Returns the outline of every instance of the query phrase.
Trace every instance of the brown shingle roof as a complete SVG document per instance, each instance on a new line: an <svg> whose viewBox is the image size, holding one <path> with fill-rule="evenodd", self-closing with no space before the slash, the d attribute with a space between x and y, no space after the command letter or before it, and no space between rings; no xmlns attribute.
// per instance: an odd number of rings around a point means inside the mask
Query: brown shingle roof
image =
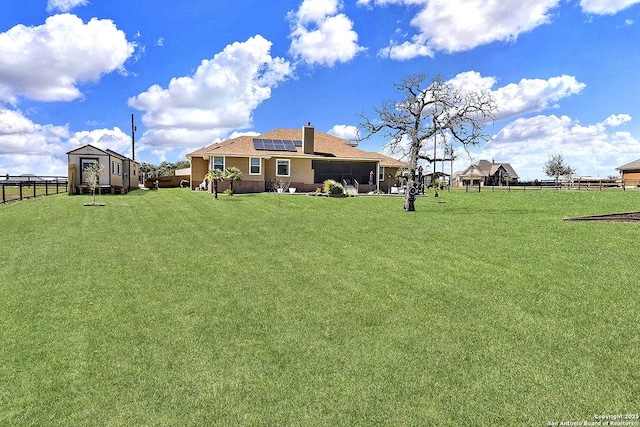
<svg viewBox="0 0 640 427"><path fill-rule="evenodd" d="M504 168L511 178L519 178L517 174L513 168L509 163L500 163L490 162L487 160L480 160L474 164L482 174L486 176L493 176L501 166Z"/></svg>
<svg viewBox="0 0 640 427"><path fill-rule="evenodd" d="M352 146L350 142L338 137L320 131L314 130L314 155L304 153L302 147L296 147L296 152L286 151L275 151L255 150L253 143L253 138L291 140L302 140L302 130L279 128L257 136L242 136L216 143L187 154L187 158L209 156L234 156L243 157L250 156L254 157L269 156L298 157L306 157L350 159L381 161L381 166L394 167L407 167L406 163L397 160L382 154L363 151Z"/></svg>

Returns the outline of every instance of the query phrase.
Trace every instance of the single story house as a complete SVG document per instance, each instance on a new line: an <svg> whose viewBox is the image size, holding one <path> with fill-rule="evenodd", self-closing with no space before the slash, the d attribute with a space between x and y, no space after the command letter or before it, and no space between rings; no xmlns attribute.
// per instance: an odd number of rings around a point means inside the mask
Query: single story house
<svg viewBox="0 0 640 427"><path fill-rule="evenodd" d="M634 161L621 166L616 168L620 173L620 176L623 181L625 186L636 186L640 185L640 159Z"/></svg>
<svg viewBox="0 0 640 427"><path fill-rule="evenodd" d="M111 150L103 150L91 145L85 145L67 153L68 157L68 172L69 194L81 194L89 191L85 169L91 165L97 163L103 166L103 170L98 179L99 186L97 190L101 193L125 193L133 189L137 189L139 181L139 163Z"/></svg>
<svg viewBox="0 0 640 427"><path fill-rule="evenodd" d="M360 192L367 192L379 189L386 192L395 184L388 176L395 176L398 169L407 167L406 163L379 153L367 152L356 148L353 142L316 130L308 123L302 130L290 129L278 129L256 136L241 136L204 147L186 155L191 163L190 185L192 189L198 188L209 170L236 167L243 173L242 181L234 183L234 190L239 193L263 192L272 190L278 182L286 181L289 187L299 192L310 192L320 188L325 180L330 179L350 185L358 185ZM223 182L219 184L219 191L224 191L230 184Z"/></svg>
<svg viewBox="0 0 640 427"><path fill-rule="evenodd" d="M519 177L513 168L509 163L497 163L493 161L481 160L471 165L462 172L457 172L454 177L454 186L464 187L469 186L499 186L512 184L518 181Z"/></svg>

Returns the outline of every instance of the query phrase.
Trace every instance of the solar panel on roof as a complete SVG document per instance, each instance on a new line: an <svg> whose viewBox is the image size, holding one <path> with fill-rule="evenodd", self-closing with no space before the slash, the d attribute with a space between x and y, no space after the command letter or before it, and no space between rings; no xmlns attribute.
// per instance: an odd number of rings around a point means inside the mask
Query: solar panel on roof
<svg viewBox="0 0 640 427"><path fill-rule="evenodd" d="M296 151L296 148L293 141L287 140L283 141L283 142L285 146L285 150L288 151Z"/></svg>
<svg viewBox="0 0 640 427"><path fill-rule="evenodd" d="M295 141L287 140L277 140L269 139L253 138L254 149L258 150L275 151L290 151L295 152L296 148Z"/></svg>

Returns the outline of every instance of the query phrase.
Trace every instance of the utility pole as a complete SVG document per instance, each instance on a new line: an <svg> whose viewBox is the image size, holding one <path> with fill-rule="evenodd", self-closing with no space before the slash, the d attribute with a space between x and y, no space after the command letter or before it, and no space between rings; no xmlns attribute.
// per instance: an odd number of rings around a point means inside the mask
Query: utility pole
<svg viewBox="0 0 640 427"><path fill-rule="evenodd" d="M135 132L137 129L134 122L134 114L131 114L131 128L132 148L132 160L135 161Z"/></svg>

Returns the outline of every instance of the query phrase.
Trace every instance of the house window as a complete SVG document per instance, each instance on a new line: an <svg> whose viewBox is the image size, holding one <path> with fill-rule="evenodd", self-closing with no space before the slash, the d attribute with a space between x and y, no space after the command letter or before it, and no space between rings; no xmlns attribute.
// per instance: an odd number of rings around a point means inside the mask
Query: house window
<svg viewBox="0 0 640 427"><path fill-rule="evenodd" d="M214 157L213 160L213 169L217 169L223 171L224 171L224 157Z"/></svg>
<svg viewBox="0 0 640 427"><path fill-rule="evenodd" d="M112 175L115 175L116 173L116 162L114 161L112 161Z"/></svg>
<svg viewBox="0 0 640 427"><path fill-rule="evenodd" d="M290 160L288 159L277 159L276 164L276 176L282 176L289 177L290 175Z"/></svg>
<svg viewBox="0 0 640 427"><path fill-rule="evenodd" d="M260 175L261 173L261 159L259 158L250 158L250 175Z"/></svg>
<svg viewBox="0 0 640 427"><path fill-rule="evenodd" d="M380 166L378 170L379 174L378 172L379 177L379 181L384 181L385 179L385 168L381 166Z"/></svg>
<svg viewBox="0 0 640 427"><path fill-rule="evenodd" d="M117 167L117 175L121 175L120 165L118 162Z"/></svg>

